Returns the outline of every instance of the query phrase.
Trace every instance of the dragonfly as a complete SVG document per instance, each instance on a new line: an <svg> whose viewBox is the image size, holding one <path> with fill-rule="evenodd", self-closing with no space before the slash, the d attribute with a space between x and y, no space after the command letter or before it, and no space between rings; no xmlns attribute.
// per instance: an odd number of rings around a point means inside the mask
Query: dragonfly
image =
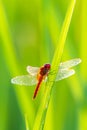
<svg viewBox="0 0 87 130"><path fill-rule="evenodd" d="M33 95L33 99L35 99L37 95L39 89L41 85L41 84L43 81L46 82L49 74L50 74L51 66L50 64L44 64L43 66L39 67L27 66L26 69L28 73L29 74L25 75L17 76L11 79L11 83L19 85L30 86L36 85L36 87ZM55 81L58 81L64 79L73 75L74 73L75 75L75 70L71 68L74 66L79 65L77 64L81 63L81 59L80 58L76 58L74 59L63 62L62 61L59 65L58 73L57 73Z"/></svg>

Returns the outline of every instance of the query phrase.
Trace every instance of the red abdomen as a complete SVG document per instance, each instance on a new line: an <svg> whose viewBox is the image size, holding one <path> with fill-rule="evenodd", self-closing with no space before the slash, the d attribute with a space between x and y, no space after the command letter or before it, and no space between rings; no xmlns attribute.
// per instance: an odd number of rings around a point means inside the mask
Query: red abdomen
<svg viewBox="0 0 87 130"><path fill-rule="evenodd" d="M41 83L43 79L43 76L41 75L40 74L39 78L36 88L34 92L33 98L34 100L37 94Z"/></svg>

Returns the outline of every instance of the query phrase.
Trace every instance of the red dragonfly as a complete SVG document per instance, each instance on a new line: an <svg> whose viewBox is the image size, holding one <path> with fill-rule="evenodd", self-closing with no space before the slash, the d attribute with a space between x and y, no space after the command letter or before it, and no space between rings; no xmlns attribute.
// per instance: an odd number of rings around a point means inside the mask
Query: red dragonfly
<svg viewBox="0 0 87 130"><path fill-rule="evenodd" d="M47 81L47 77L50 71L51 66L50 64L46 64L41 67L40 68L38 67L27 66L27 71L29 74L27 75L17 76L11 79L11 83L19 85L31 86L37 84L34 92L33 99L37 96L37 93L39 89L42 82L43 81L47 82L45 81ZM61 63L60 62L59 69L59 70L57 74L55 82L56 81L61 80L70 76L74 74L76 72L72 69L69 69L74 66L75 66L81 62L81 59L79 58L75 59L74 59Z"/></svg>

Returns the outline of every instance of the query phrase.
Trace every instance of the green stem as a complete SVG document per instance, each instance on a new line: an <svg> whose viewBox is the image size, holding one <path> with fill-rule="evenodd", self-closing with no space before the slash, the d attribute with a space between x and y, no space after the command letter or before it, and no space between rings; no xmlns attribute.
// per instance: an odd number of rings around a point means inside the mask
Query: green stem
<svg viewBox="0 0 87 130"><path fill-rule="evenodd" d="M38 111L35 122L33 129L34 130L43 130L45 122L46 115L50 99L52 91L53 85L56 77L57 71L58 73L58 68L62 55L65 43L65 42L69 28L69 27L71 20L74 9L75 3L76 1L75 0L71 0L69 7L67 11L65 19L61 30L60 37L58 43L57 48L54 55L51 68L52 75L50 74L49 74L47 83L46 84L46 92L44 94L44 98L43 96L42 102ZM53 73L54 72L56 73Z"/></svg>

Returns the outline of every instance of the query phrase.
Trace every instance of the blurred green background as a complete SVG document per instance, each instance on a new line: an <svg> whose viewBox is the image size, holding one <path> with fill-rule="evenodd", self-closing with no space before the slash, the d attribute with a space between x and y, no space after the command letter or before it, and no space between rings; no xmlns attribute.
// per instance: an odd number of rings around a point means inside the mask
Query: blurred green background
<svg viewBox="0 0 87 130"><path fill-rule="evenodd" d="M41 100L42 96L44 96L43 89L42 87L36 99L33 102L32 97L35 87L27 87L23 86L23 87L12 85L10 81L12 77L19 75L27 74L26 69L27 65L37 66L41 66L45 63L51 63L57 43L61 29L70 0L37 0L2 0L0 3L0 130L28 130L27 126L28 124L29 130L32 130ZM87 0L77 0L76 4L72 18L68 34L62 58L62 62L71 59L80 57L82 59L82 63L75 68L76 74L68 78L63 80L56 83L53 90L51 99L47 113L45 125L45 130L87 130L87 80L86 82L87 74L87 15Z"/></svg>

